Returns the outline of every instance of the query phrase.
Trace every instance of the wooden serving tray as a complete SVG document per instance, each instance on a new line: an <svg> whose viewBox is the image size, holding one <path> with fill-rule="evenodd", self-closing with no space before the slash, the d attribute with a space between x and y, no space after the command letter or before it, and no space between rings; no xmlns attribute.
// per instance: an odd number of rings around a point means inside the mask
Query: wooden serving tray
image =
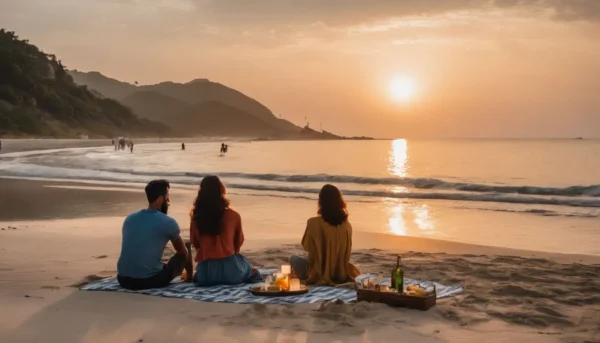
<svg viewBox="0 0 600 343"><path fill-rule="evenodd" d="M250 288L251 293L254 295L259 296L276 297L289 296L300 295L305 294L309 292L309 288L306 286L301 286L301 289L297 291L270 291L268 290L264 291L259 288L261 287L256 287Z"/></svg>
<svg viewBox="0 0 600 343"><path fill-rule="evenodd" d="M436 305L437 293L434 285L434 293L424 297L414 296L409 296L392 292L381 292L377 290L357 289L357 301L363 301L383 303L391 306L408 308L426 311Z"/></svg>

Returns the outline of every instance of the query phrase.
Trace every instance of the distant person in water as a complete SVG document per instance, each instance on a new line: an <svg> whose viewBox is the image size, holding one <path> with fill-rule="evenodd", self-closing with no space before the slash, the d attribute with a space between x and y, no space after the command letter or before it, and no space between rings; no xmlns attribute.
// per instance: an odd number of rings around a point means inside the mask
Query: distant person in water
<svg viewBox="0 0 600 343"><path fill-rule="evenodd" d="M332 185L325 185L319 193L318 208L318 216L308 220L306 229L301 243L308 256L292 256L289 263L301 280L305 280L307 284L324 285L332 285L349 282L359 275L358 269L350 263L350 259L352 244L352 227L348 220L347 206L338 188Z"/></svg>
<svg viewBox="0 0 600 343"><path fill-rule="evenodd" d="M190 239L196 252L195 257L197 264L194 281L198 286L231 285L257 281L261 281L260 276L252 267L249 261L240 253L244 240L241 217L237 212L230 208L230 203L226 196L226 188L217 176L207 176L202 180L198 194L191 212Z"/></svg>
<svg viewBox="0 0 600 343"><path fill-rule="evenodd" d="M185 145L183 142L181 145L181 150L185 150Z"/></svg>
<svg viewBox="0 0 600 343"><path fill-rule="evenodd" d="M192 269L191 248L186 246L180 235L180 229L176 221L167 215L169 204L169 182L165 180L154 180L147 184L145 191L149 203L148 208L129 215L124 221L122 231L122 246L120 256L117 263L117 279L121 287L132 290L136 290L165 287L185 269L189 278L185 281L191 282ZM166 264L162 263L163 252L169 240L175 249L175 254Z"/></svg>

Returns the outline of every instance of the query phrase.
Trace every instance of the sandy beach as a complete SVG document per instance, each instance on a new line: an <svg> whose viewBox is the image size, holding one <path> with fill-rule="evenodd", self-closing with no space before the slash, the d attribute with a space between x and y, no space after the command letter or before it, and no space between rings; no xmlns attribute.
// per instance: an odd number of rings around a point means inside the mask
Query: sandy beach
<svg viewBox="0 0 600 343"><path fill-rule="evenodd" d="M0 0L0 343L82 343L386 343L600 343L600 20L600 0L332 0L328 1L238 0Z"/></svg>
<svg viewBox="0 0 600 343"><path fill-rule="evenodd" d="M388 271L394 266L394 253L403 252L406 276L449 284L460 283L465 289L464 295L439 301L436 307L426 312L390 308L384 305L366 303L280 306L218 304L138 295L79 291L74 285L100 277L114 276L120 247L120 228L124 215L145 205L142 187L119 188L110 186L41 181L0 179L0 209L0 302L4 304L0 322L0 342L203 342L209 339L220 342L254 341L259 342L465 342L479 340L490 342L594 342L600 340L600 285L597 276L600 271L600 258L580 255L564 255L478 246L425 239L355 232L352 261L364 272ZM278 266L292 254L300 252L299 239L256 239L252 237L253 221L244 223L247 239L243 251L256 266ZM173 197L179 200L172 205L173 216L180 222L184 236L188 235L186 220L193 193L173 187ZM242 195L233 195L232 201L241 213L254 205Z"/></svg>

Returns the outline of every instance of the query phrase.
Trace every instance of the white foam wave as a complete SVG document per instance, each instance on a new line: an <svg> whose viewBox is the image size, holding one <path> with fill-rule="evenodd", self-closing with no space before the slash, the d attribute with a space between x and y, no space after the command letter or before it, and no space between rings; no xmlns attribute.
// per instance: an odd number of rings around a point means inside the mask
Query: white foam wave
<svg viewBox="0 0 600 343"><path fill-rule="evenodd" d="M190 185L197 185L202 177L207 174L181 172L177 173L167 172L144 173L138 172L126 172L114 170L94 170L75 168L54 167L20 163L11 161L0 164L0 174L12 176L80 180L92 180L114 182L147 182L158 177L167 177L172 182ZM344 187L343 191L345 195L373 198L418 199L433 199L463 201L494 202L503 203L553 205L581 207L600 207L600 200L586 197L567 197L529 196L520 194L457 192L398 192L383 190L373 190L355 189L351 187ZM229 188L269 192L280 192L300 194L316 194L320 190L316 188L298 186L291 182L289 187L285 185L255 184L232 182L227 182L228 177L238 178L242 175L268 175L260 174L221 173ZM311 182L318 182L323 179L316 178ZM276 177L272 178L280 182Z"/></svg>

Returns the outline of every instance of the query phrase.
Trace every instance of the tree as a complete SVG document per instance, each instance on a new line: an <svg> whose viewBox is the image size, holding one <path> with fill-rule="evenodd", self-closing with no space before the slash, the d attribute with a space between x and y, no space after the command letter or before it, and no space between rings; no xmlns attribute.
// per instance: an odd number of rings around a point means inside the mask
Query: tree
<svg viewBox="0 0 600 343"><path fill-rule="evenodd" d="M13 105L17 105L20 104L21 100L20 98L11 87L4 85L0 85L0 100L4 100Z"/></svg>

